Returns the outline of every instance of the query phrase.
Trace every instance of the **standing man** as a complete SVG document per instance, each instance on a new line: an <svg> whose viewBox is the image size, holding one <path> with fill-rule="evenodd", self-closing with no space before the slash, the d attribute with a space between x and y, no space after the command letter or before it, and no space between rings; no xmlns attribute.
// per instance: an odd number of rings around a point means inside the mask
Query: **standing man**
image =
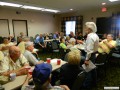
<svg viewBox="0 0 120 90"><path fill-rule="evenodd" d="M86 46L85 47L87 48L85 48L87 55L86 54L86 59L84 63L87 65L89 65L89 60L90 60L94 63L95 63L96 55L95 55L98 49L99 43L99 38L97 34L96 35L97 29L96 24L93 22L87 22L85 23L86 27L87 38L86 41ZM87 76L85 82L85 87L89 87L90 89L91 85L91 84L96 85L96 73L95 69L87 73Z"/></svg>

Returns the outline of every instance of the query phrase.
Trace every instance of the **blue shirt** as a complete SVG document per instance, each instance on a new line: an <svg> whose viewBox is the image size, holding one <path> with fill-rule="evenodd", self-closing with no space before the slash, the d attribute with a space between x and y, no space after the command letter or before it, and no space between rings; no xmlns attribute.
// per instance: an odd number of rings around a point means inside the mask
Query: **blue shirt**
<svg viewBox="0 0 120 90"><path fill-rule="evenodd" d="M43 43L44 42L44 38L39 36L38 36L35 41L35 43Z"/></svg>

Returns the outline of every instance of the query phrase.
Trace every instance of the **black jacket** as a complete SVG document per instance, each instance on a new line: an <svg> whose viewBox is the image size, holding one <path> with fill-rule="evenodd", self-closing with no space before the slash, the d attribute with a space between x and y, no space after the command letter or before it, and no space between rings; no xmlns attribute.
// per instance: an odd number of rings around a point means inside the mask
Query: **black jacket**
<svg viewBox="0 0 120 90"><path fill-rule="evenodd" d="M62 85L66 85L71 89L75 80L76 80L77 75L82 71L78 65L71 65L67 63L67 64L61 66L60 71L60 84Z"/></svg>

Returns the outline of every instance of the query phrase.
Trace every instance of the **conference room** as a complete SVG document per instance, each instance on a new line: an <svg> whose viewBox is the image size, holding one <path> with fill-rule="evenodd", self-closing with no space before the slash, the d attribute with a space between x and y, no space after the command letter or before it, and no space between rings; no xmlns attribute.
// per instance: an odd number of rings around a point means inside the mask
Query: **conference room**
<svg viewBox="0 0 120 90"><path fill-rule="evenodd" d="M58 0L60 1L52 0L48 1L44 0L0 0L0 90L119 90L120 88L120 0Z"/></svg>

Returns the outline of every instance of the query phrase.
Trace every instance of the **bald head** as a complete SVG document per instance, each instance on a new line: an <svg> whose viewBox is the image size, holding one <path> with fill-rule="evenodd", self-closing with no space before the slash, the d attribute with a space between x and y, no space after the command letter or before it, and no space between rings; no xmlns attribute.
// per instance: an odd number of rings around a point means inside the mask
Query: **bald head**
<svg viewBox="0 0 120 90"><path fill-rule="evenodd" d="M11 58L11 59L16 60L19 58L21 53L20 54L20 49L16 46L11 46L9 49L9 54Z"/></svg>

